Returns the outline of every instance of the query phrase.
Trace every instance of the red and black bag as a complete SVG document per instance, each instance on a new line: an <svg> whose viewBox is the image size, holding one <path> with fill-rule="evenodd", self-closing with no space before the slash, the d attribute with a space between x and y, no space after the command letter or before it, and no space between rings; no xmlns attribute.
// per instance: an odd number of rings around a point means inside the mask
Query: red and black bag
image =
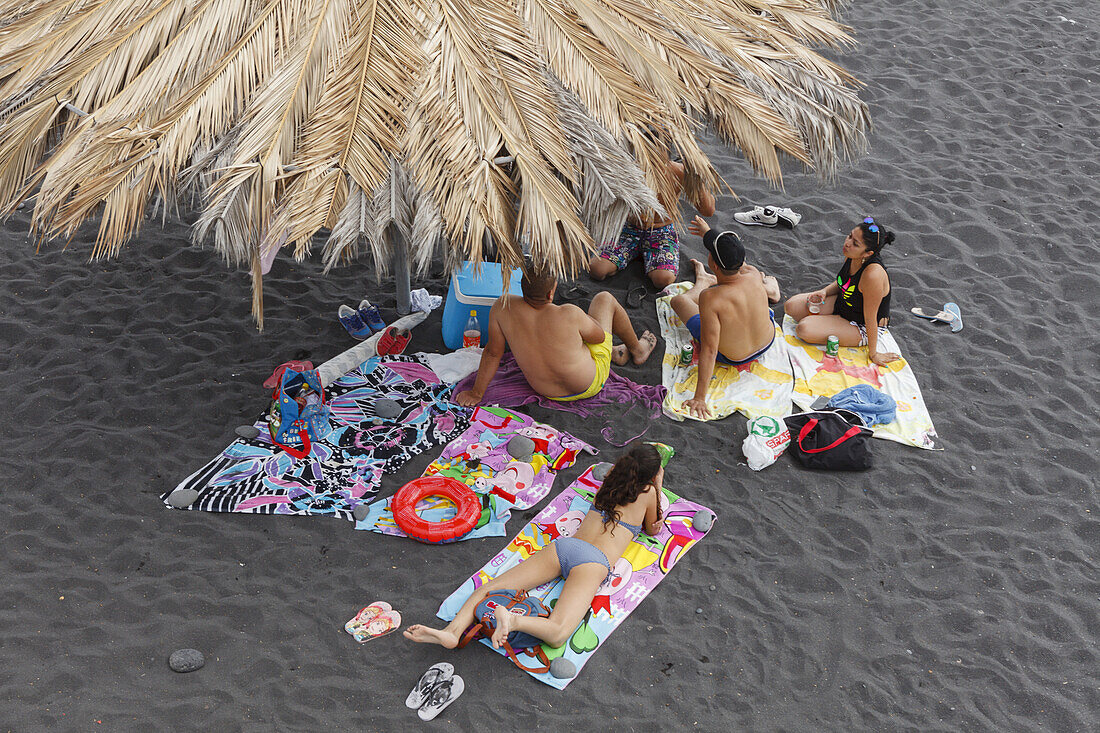
<svg viewBox="0 0 1100 733"><path fill-rule="evenodd" d="M496 628L494 614L495 608L502 607L515 614L548 618L551 612L540 599L529 595L523 590L502 590L490 591L475 607L475 623L468 628L459 643L457 648L462 648L475 639L491 637ZM542 648L543 640L524 632L514 631L509 634L503 646L509 658L521 669L535 674L549 672L550 662ZM533 658L537 664L529 667L520 661L518 651L526 657Z"/></svg>
<svg viewBox="0 0 1100 733"><path fill-rule="evenodd" d="M873 463L869 442L872 432L864 426L858 416L846 410L823 410L796 414L784 418L792 437L789 451L803 466L810 469L859 471L871 468Z"/></svg>

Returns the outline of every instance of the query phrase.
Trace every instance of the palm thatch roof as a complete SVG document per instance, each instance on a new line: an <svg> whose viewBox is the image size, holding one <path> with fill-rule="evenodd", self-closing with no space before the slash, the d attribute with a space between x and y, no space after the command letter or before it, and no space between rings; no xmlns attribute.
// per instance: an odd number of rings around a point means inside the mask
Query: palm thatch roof
<svg viewBox="0 0 1100 733"><path fill-rule="evenodd" d="M253 311L262 328L262 275L277 249L288 246L299 259L310 253L319 230L330 231L322 252L328 267L369 250L381 269L390 261L388 225L402 232L421 271L444 243L450 261L482 258L488 232L503 263L518 266L525 244L535 262L568 276L584 267L596 241L613 236L630 213L677 210L665 159L674 151L685 164L687 186L717 190L722 182L695 137L704 124L740 151L757 172L779 185L781 156L789 156L827 176L864 146L869 118L850 75L812 49L849 44L846 29L833 19L833 0L0 0L0 213L7 215L37 191L31 227L40 239L71 237L86 218L100 215L94 257L114 255L157 207L198 200L201 210L193 235L253 271Z"/></svg>

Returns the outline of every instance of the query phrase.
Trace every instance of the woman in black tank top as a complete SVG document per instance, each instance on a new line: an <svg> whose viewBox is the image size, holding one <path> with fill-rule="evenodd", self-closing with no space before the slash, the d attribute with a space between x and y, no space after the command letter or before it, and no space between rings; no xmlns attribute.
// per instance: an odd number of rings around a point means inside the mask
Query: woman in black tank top
<svg viewBox="0 0 1100 733"><path fill-rule="evenodd" d="M882 248L894 241L895 235L871 217L867 217L850 231L841 249L845 259L833 281L819 290L793 296L785 303L785 312L798 321L797 336L807 343L824 344L831 334L838 338L840 345L850 347L867 346L869 359L874 363L881 366L900 358L898 354L878 351L879 328L884 328L888 324L891 290L889 278L881 253ZM822 302L812 311L810 297Z"/></svg>

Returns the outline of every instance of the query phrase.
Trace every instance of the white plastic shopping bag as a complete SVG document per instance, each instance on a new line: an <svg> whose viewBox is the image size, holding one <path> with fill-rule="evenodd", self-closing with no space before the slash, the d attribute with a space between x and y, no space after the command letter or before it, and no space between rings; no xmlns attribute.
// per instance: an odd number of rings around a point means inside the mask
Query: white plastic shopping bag
<svg viewBox="0 0 1100 733"><path fill-rule="evenodd" d="M743 451L749 466L753 470L758 471L774 463L786 449L791 440L791 435L783 420L778 419L768 416L760 416L749 421L748 426L749 432L742 445Z"/></svg>

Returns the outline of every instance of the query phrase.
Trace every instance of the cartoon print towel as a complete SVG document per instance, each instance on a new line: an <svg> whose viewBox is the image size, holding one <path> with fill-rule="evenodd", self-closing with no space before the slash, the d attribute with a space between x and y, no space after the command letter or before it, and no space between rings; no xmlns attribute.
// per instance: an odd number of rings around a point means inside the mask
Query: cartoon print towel
<svg viewBox="0 0 1100 733"><path fill-rule="evenodd" d="M750 364L736 367L717 364L707 391L706 401L713 419L721 419L737 411L750 419L765 415L778 418L791 413L793 374L781 330L777 325L776 338L771 347L763 356ZM668 286L667 295L656 299L657 314L666 348L662 364L662 380L667 392L663 405L664 413L675 420L698 419L683 408L683 402L694 397L697 384L697 352L690 365L682 365L679 359L682 347L694 341L685 325L672 309L671 298L690 289L690 283L681 282Z"/></svg>
<svg viewBox="0 0 1100 733"><path fill-rule="evenodd" d="M794 368L795 378L793 400L802 410L808 410L818 397L830 397L844 389L859 384L866 384L893 397L897 404L895 421L871 427L875 437L932 450L943 449L937 443L937 435L913 371L904 357L883 367L870 363L866 347L841 347L837 357L826 356L822 346L807 344L795 336L797 323L787 315L783 323L783 331ZM879 335L879 346L882 351L903 354L901 349L888 329Z"/></svg>
<svg viewBox="0 0 1100 733"><path fill-rule="evenodd" d="M557 472L574 464L580 452L596 454L596 449L572 435L536 421L522 413L498 407L480 407L475 410L465 431L446 446L438 459L428 466L424 475L441 475L459 479L481 494L496 489L498 493L515 496L514 506L519 509L529 509L548 495Z"/></svg>
<svg viewBox="0 0 1100 733"><path fill-rule="evenodd" d="M669 503L664 512L665 526L657 537L650 537L643 532L631 543L623 556L613 565L611 574L599 590L581 624L561 648L541 647L549 660L562 656L573 662L578 673L610 635L666 576L684 554L707 534L692 526L696 512L714 513L701 505L684 499L666 488L663 496ZM445 621L451 621L471 593L481 585L522 561L557 537L570 535L585 516L600 485L589 468L572 485L557 496L499 553L440 604L437 616ZM551 608L561 592L564 582L560 577L529 592ZM559 679L548 673L530 673L534 678L562 690L574 679ZM535 657L526 650L518 654L519 661L536 666ZM481 642L491 649L488 639ZM494 651L504 655L504 649Z"/></svg>
<svg viewBox="0 0 1100 733"><path fill-rule="evenodd" d="M474 530L460 539L472 539L489 536L506 536L505 526L512 508L526 509L538 503L549 493L557 471L572 465L580 452L596 453L595 449L573 436L514 411L492 407L479 407L472 413L467 429L447 445L439 458L427 467L423 476L439 475L454 478L471 487L482 500L482 515ZM395 536L406 536L394 522L390 502L391 496L371 503L367 514L355 527ZM440 497L428 497L417 505L417 514L429 521L445 521L455 516L457 510L451 502Z"/></svg>
<svg viewBox="0 0 1100 733"><path fill-rule="evenodd" d="M328 514L352 521L354 508L367 502L377 490L382 473L395 470L415 455L445 442L468 426L470 411L446 400L451 389L418 356L373 357L328 387L333 431L322 440L314 441L310 454L296 459L271 443L266 423L261 416L253 425L261 432L256 439L237 439L211 461L185 479L171 492L161 498L170 507L169 497L177 491L196 492L198 496L185 508L202 511L277 514ZM381 398L392 402L384 418L374 410Z"/></svg>

